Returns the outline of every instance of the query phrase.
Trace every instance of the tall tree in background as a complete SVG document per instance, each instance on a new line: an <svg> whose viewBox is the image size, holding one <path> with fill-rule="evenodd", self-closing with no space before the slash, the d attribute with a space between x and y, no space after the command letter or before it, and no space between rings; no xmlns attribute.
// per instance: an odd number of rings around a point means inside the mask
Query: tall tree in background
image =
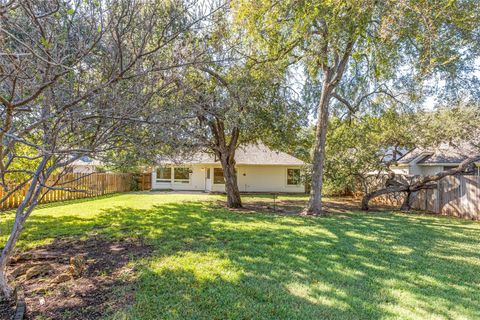
<svg viewBox="0 0 480 320"><path fill-rule="evenodd" d="M379 95L388 96L394 100L398 100L398 92L408 92L411 98L419 98L411 89L412 84L422 83L434 74L450 83L464 82L478 53L479 14L477 1L453 1L445 0L432 2L415 0L403 1L376 1L372 0L354 1L278 1L266 0L262 1L240 0L235 3L237 22L248 29L249 33L264 50L270 60L280 60L301 61L310 78L321 83L317 96L316 113L318 118L313 158L312 187L310 198L305 214L322 215L322 194L325 148L330 107L333 98L355 112Z"/></svg>
<svg viewBox="0 0 480 320"><path fill-rule="evenodd" d="M343 119L334 114L329 120L329 132L326 145L325 178L325 186L327 191L336 194L350 194L355 191L359 191L358 186L362 186L362 192L369 192L370 180L378 175L383 175L388 171L390 166L415 146L413 137L415 133L414 120L415 118L412 113L399 113L393 108L381 111L376 114L370 114L360 117L354 117L350 119Z"/></svg>
<svg viewBox="0 0 480 320"><path fill-rule="evenodd" d="M358 191L368 192L372 178L380 179L399 158L414 148L416 139L418 117L412 112L398 112L395 107L390 108L361 116L353 116L334 112L330 118L328 128L329 132L326 143L325 172L324 179L324 194L331 196L348 195ZM303 129L297 136L293 145L286 150L309 164L312 160L312 152L315 141L315 128L311 126ZM362 185L362 191L357 188Z"/></svg>

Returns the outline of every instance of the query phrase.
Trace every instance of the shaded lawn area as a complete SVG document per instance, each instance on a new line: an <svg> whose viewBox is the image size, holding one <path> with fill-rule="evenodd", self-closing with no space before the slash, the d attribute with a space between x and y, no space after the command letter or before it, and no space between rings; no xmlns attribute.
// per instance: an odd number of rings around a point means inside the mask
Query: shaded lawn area
<svg viewBox="0 0 480 320"><path fill-rule="evenodd" d="M254 210L230 211L220 206L225 197L218 195L190 194L132 193L75 203L47 206L33 212L19 246L26 248L48 243L59 237L77 236L83 239L100 235L113 239L140 237L154 249L151 256L131 261L136 268L133 296L124 308L116 308L110 318L117 319L407 319L479 319L480 313L480 223L443 217L385 212L364 213L344 210L333 204L333 211L343 212L322 219L283 214L261 213ZM260 203L271 202L268 196L247 196L243 201L254 209ZM0 241L4 243L12 216L1 216ZM306 196L283 196L278 201L300 207ZM121 288L117 288L119 299L123 299Z"/></svg>

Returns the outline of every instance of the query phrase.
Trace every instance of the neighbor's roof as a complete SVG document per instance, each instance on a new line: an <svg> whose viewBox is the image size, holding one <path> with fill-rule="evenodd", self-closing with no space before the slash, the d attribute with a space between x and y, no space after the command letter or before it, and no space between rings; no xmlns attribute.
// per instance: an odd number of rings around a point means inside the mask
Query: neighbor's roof
<svg viewBox="0 0 480 320"><path fill-rule="evenodd" d="M471 144L467 143L462 143L457 145L453 145L445 143L434 149L425 149L417 148L408 153L398 160L398 164L409 164L414 161L418 164L422 165L437 164L459 164L469 156L476 153L480 152L477 148L477 151Z"/></svg>
<svg viewBox="0 0 480 320"><path fill-rule="evenodd" d="M305 164L304 162L286 153L279 151L273 151L263 144L259 143L260 144L251 144L238 147L235 153L235 160L237 165L291 165L300 166ZM160 163L167 164L175 163L188 164L220 164L219 160L215 158L212 154L206 153L198 153L190 157L183 159L165 160L161 160Z"/></svg>
<svg viewBox="0 0 480 320"><path fill-rule="evenodd" d="M69 165L74 166L100 166L104 164L101 161L87 157L88 156L84 156L74 161Z"/></svg>
<svg viewBox="0 0 480 320"><path fill-rule="evenodd" d="M425 153L425 151L421 149L417 148L415 148L401 157L397 162L399 163L397 164L408 164L412 162L412 161L416 159L420 156Z"/></svg>

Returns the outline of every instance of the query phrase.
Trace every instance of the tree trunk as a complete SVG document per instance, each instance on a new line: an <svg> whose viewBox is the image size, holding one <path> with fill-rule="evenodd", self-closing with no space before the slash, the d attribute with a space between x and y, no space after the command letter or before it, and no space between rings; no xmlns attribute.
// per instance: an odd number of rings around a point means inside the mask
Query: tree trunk
<svg viewBox="0 0 480 320"><path fill-rule="evenodd" d="M44 185L50 174L49 170L47 170L47 174L40 178L40 173L44 171L50 158L49 156L44 156L36 168L35 174L23 199L17 208L15 218L14 224L4 248L2 250L0 257L0 291L3 297L10 300L13 292L11 287L9 286L7 276L6 277L7 266L17 242L24 227L24 223L38 203L39 198L42 191L42 185Z"/></svg>
<svg viewBox="0 0 480 320"><path fill-rule="evenodd" d="M227 194L227 206L230 208L241 208L242 206L240 194L237 182L237 177L235 169L235 153L240 133L240 130L237 126L232 129L230 140L228 144L225 132L225 126L223 120L217 118L209 124L212 130L215 141L215 147L213 150L218 157L221 163L225 182L225 190Z"/></svg>
<svg viewBox="0 0 480 320"><path fill-rule="evenodd" d="M230 208L241 208L242 206L240 194L237 182L237 174L236 176L234 161L232 164L228 161L222 162L222 167L224 175L225 183L225 188L227 195L227 206Z"/></svg>
<svg viewBox="0 0 480 320"><path fill-rule="evenodd" d="M407 191L406 194L405 198L400 208L400 210L404 211L408 211L411 210L413 203L416 197L417 192Z"/></svg>
<svg viewBox="0 0 480 320"><path fill-rule="evenodd" d="M329 112L328 107L333 87L329 84L330 76L327 75L322 88L322 92L318 112L318 120L316 130L316 135L315 144L312 167L311 189L309 201L307 207L303 213L306 215L323 215L322 206L323 173L324 166L325 148L327 132Z"/></svg>
<svg viewBox="0 0 480 320"><path fill-rule="evenodd" d="M408 186L395 186L393 187L389 187L371 192L364 195L362 199L361 209L366 211L369 210L369 202L373 199L379 196L395 192L405 192L408 188Z"/></svg>
<svg viewBox="0 0 480 320"><path fill-rule="evenodd" d="M24 217L23 212L25 205L23 204L17 208L16 212L16 216L13 228L5 246L2 250L0 257L0 290L4 299L8 300L11 299L13 291L12 287L9 285L6 273L7 269L7 265L17 242L22 229L23 229L23 224L26 218Z"/></svg>

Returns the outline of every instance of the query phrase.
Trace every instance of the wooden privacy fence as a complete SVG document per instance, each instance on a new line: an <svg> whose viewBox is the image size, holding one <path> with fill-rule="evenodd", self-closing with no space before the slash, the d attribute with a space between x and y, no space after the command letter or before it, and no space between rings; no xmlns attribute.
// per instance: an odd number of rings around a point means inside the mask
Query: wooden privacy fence
<svg viewBox="0 0 480 320"><path fill-rule="evenodd" d="M128 173L98 173L88 174L73 173L66 174L61 177L53 176L49 179L47 185L55 184L59 188L67 189L76 191L60 190L48 190L46 187L44 191L48 191L42 199L40 203L47 203L51 202L69 200L92 197L114 193L130 191L132 187L133 175ZM29 186L27 185L22 188L13 194L4 201L0 203L0 210L12 209L18 206L23 199L27 191ZM4 192L0 189L0 199L3 198Z"/></svg>
<svg viewBox="0 0 480 320"><path fill-rule="evenodd" d="M152 177L151 173L143 173L139 175L137 179L138 190L141 191L146 191L151 189L152 183Z"/></svg>
<svg viewBox="0 0 480 320"><path fill-rule="evenodd" d="M413 205L415 209L425 210L441 214L457 216L476 220L480 219L480 176L462 176L449 176L444 178L437 182L437 188L430 190L421 190L417 195Z"/></svg>
<svg viewBox="0 0 480 320"><path fill-rule="evenodd" d="M459 175L457 176L448 176L438 181L435 189L422 190L418 192L413 203L413 209L424 210L444 215L452 215L471 219L480 220L480 176ZM375 202L389 205L398 206L402 204L404 197L404 193L396 193L376 198Z"/></svg>

